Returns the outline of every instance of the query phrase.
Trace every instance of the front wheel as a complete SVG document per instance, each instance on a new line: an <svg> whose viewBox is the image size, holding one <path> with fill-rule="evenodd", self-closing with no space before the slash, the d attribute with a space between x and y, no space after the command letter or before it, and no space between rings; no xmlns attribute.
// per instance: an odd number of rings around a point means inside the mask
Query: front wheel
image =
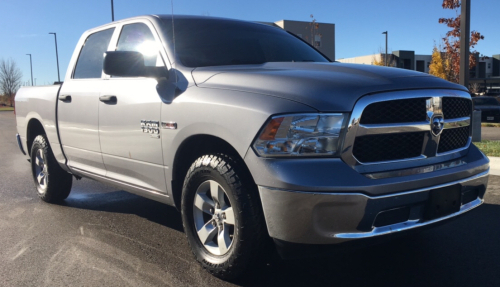
<svg viewBox="0 0 500 287"><path fill-rule="evenodd" d="M44 201L51 203L59 202L67 198L71 190L72 182L72 175L62 169L57 162L44 135L38 135L33 142L31 150L31 161L32 173L38 196Z"/></svg>
<svg viewBox="0 0 500 287"><path fill-rule="evenodd" d="M195 257L206 270L217 277L225 279L232 279L240 275L247 269L265 258L265 248L270 246L257 188L241 163L229 156L220 154L200 156L191 166L186 176L183 189L181 209L184 228L190 246Z"/></svg>

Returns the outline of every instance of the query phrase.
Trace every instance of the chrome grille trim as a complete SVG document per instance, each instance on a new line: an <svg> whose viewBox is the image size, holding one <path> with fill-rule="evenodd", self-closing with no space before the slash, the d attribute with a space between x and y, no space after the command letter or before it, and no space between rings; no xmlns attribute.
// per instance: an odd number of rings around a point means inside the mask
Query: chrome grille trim
<svg viewBox="0 0 500 287"><path fill-rule="evenodd" d="M358 136L378 134L406 133L407 132L416 132L429 131L429 122L419 122L417 123L404 123L382 124L378 124L360 125L357 135Z"/></svg>
<svg viewBox="0 0 500 287"><path fill-rule="evenodd" d="M459 127L470 126L471 122L471 121L470 117L466 117L462 118L452 119L449 120L445 119L444 122L444 129L459 128Z"/></svg>
<svg viewBox="0 0 500 287"><path fill-rule="evenodd" d="M404 123L380 124L368 124L366 125L360 124L357 136L376 134L404 133L407 132L416 132L429 131L430 122L428 121L426 122ZM469 126L471 121L468 117L463 118L453 119L444 119L444 129L457 128L467 126Z"/></svg>
<svg viewBox="0 0 500 287"><path fill-rule="evenodd" d="M429 158L435 158L440 161L456 159L464 155L471 142L470 135L468 142L464 147L443 153L437 153L441 131L438 135L431 134L431 124L435 116L443 117L442 98L449 97L462 98L471 101L470 95L464 91L450 90L429 89L431 90L417 90L389 92L365 96L358 100L354 108L347 126L345 139L341 153L341 157L348 165L362 173L371 172L378 172L396 168L390 164L399 163L398 168L408 168L421 165L420 161ZM353 154L353 148L356 137L371 135L393 134L398 133L420 132L427 131L429 132L424 141L422 148L422 154L418 157L395 160L363 163L357 159ZM361 119L363 112L367 106L374 103L388 101L408 99L414 98L426 98L427 114L426 121L420 122L380 124L360 124ZM449 129L463 127L472 125L470 117L461 117L463 118L445 119L442 121L443 129Z"/></svg>

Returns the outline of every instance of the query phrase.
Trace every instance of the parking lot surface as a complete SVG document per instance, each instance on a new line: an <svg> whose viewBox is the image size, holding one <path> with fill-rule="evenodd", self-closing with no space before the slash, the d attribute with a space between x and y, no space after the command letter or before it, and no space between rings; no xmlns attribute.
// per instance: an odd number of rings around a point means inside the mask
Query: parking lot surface
<svg viewBox="0 0 500 287"><path fill-rule="evenodd" d="M326 258L285 261L272 260L264 268L250 271L244 279L234 282L224 282L204 272L193 258L183 232L180 215L174 208L89 180L74 181L72 193L63 204L57 205L44 203L37 198L28 163L17 147L15 139L15 118L12 112L0 112L0 213L0 286L500 286L500 176L491 176L485 202L482 206L444 225L378 245L336 254Z"/></svg>
<svg viewBox="0 0 500 287"><path fill-rule="evenodd" d="M500 140L500 128L498 127L481 127L481 140L496 140L496 141Z"/></svg>

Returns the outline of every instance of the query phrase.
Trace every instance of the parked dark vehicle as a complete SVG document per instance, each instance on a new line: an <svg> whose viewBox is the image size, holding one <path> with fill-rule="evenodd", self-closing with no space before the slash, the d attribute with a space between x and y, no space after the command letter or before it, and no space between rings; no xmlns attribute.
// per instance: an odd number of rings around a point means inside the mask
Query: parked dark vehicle
<svg viewBox="0 0 500 287"><path fill-rule="evenodd" d="M500 122L500 103L497 98L491 97L473 97L474 108L481 111L481 122Z"/></svg>

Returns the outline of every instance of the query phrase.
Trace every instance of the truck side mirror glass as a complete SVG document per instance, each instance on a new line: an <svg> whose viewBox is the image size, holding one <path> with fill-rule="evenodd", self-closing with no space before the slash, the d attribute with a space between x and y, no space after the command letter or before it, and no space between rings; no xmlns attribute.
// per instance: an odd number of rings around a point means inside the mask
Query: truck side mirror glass
<svg viewBox="0 0 500 287"><path fill-rule="evenodd" d="M133 51L110 51L105 53L103 64L103 69L105 73L112 76L125 77L143 77L166 78L168 75L166 67L148 67L144 65L144 57L141 53Z"/></svg>

